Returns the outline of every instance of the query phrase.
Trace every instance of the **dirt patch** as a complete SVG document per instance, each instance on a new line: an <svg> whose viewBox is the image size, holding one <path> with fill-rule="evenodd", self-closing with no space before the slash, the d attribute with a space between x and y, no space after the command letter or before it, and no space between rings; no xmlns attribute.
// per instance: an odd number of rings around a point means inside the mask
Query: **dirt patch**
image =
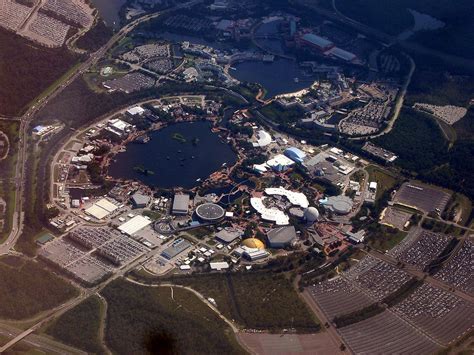
<svg viewBox="0 0 474 355"><path fill-rule="evenodd" d="M260 355L289 354L306 354L310 355L327 354L335 354L342 353L334 344L327 332L323 332L315 334L306 334L302 335L292 334L279 334L257 333L239 333L238 336L239 340L249 348L252 352Z"/></svg>

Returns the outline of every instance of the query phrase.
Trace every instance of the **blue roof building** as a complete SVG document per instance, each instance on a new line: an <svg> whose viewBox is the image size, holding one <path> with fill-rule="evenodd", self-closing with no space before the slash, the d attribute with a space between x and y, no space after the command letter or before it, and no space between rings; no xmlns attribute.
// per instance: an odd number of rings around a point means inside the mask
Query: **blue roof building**
<svg viewBox="0 0 474 355"><path fill-rule="evenodd" d="M286 149L284 153L285 156L298 163L302 163L303 162L305 157L306 157L306 153L295 147L291 147L287 149Z"/></svg>

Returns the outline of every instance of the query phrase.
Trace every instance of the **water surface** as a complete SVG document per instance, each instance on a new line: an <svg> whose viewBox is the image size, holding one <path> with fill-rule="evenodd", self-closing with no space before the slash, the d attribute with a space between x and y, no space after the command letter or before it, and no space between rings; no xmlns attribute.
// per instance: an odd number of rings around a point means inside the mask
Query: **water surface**
<svg viewBox="0 0 474 355"><path fill-rule="evenodd" d="M209 123L201 121L190 123L179 123L171 125L161 130L150 133L151 141L147 144L140 144L132 143L128 144L126 152L117 154L109 169L109 175L115 178L133 179L141 181L150 186L165 188L180 187L191 188L199 184L198 179L205 179L214 172L220 169L224 163L231 165L235 164L237 157L230 145L223 142L219 136L211 131ZM144 175L133 169L139 166L152 171L155 175ZM175 136L184 137L185 142L180 141Z"/></svg>

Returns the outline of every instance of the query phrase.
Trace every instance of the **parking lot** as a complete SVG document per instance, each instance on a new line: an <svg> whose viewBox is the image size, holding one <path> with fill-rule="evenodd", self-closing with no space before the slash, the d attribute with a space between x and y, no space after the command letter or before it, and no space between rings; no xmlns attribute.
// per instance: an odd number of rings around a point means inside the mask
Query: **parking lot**
<svg viewBox="0 0 474 355"><path fill-rule="evenodd" d="M394 198L395 203L414 208L424 213L435 212L440 213L445 209L446 205L450 198L450 194L438 188L433 187L416 183L404 183L400 189L397 192Z"/></svg>

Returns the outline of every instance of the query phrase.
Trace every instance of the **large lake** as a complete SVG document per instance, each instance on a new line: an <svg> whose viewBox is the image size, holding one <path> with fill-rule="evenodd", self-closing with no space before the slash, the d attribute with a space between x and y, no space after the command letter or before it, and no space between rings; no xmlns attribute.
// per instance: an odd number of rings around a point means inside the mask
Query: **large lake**
<svg viewBox="0 0 474 355"><path fill-rule="evenodd" d="M273 63L268 63L253 61L239 63L233 66L237 69L229 73L240 81L255 82L261 84L267 91L266 97L272 97L276 95L293 92L309 87L315 79L304 76L304 71L300 68L296 62L288 59L276 59Z"/></svg>
<svg viewBox="0 0 474 355"><path fill-rule="evenodd" d="M173 124L163 129L150 133L151 141L146 144L140 144L132 143L128 144L126 152L120 153L116 156L109 169L109 175L115 178L132 179L138 180L148 185L163 188L181 187L190 188L198 185L197 179L205 179L220 168L225 162L229 165L235 164L237 157L230 145L222 142L221 138L210 130L211 126L208 122L200 121ZM134 170L138 165L154 172L154 175L144 175ZM186 143L176 139L176 135L184 137ZM197 144L192 143L198 138Z"/></svg>
<svg viewBox="0 0 474 355"><path fill-rule="evenodd" d="M91 0L92 4L98 9L100 15L107 25L116 29L120 28L120 23L119 12L121 7L125 4L126 0Z"/></svg>

